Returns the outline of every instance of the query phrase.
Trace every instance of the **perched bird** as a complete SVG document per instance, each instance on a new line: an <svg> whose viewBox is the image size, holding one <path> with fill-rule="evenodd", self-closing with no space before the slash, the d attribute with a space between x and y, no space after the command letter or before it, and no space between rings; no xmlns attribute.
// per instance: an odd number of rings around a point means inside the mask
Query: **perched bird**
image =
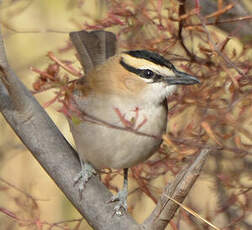
<svg viewBox="0 0 252 230"><path fill-rule="evenodd" d="M79 122L76 123L69 119L70 128L80 157L84 162L82 171L80 175L86 183L94 171L91 165L96 169L109 168L120 169L124 169L124 185L122 190L116 195L112 197L111 201L119 201L115 208L115 210L118 215L122 214L122 209L127 210L127 191L128 183L127 178L128 168L143 162L151 156L159 147L161 143L161 139L154 136L160 137L166 130L167 118L166 98L174 92L177 85L189 85L199 83L197 78L176 69L172 63L158 54L145 50L134 50L128 51L115 55L116 40L113 33L102 31L81 31L70 33L70 37L78 52L80 61L85 70L86 74L76 85L76 89L73 95L74 100L78 109L84 118Z"/></svg>

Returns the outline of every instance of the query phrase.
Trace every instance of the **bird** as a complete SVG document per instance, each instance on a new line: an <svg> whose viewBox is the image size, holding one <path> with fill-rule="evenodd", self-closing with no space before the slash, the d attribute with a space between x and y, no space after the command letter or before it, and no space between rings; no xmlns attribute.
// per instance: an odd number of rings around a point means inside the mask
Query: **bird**
<svg viewBox="0 0 252 230"><path fill-rule="evenodd" d="M85 71L84 77L77 81L72 97L81 117L79 122L74 121L74 119L68 119L73 138L80 158L82 163L82 170L75 180L78 181L82 176L83 184L87 183L90 177L98 170L106 168L119 169L123 169L124 175L124 181L122 190L121 190L109 200L112 202L118 201L114 208L116 215L122 215L127 209L128 179L128 169L146 160L159 149L162 139L157 137L161 137L166 131L168 113L166 99L175 92L177 85L191 85L200 83L199 79L187 73L180 71L168 60L159 54L148 50L132 50L116 53L116 36L111 32L100 30L91 32L83 30L69 33L71 40L77 51L78 57Z"/></svg>

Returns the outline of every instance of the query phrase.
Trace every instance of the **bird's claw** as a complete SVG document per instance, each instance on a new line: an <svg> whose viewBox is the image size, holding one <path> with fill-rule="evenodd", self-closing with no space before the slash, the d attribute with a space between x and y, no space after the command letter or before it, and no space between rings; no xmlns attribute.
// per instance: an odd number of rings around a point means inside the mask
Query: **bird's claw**
<svg viewBox="0 0 252 230"><path fill-rule="evenodd" d="M115 205L114 210L115 211L114 214L118 215L116 216L121 216L125 214L123 213L127 213L127 191L123 190L122 190L117 193L117 194L112 196L112 197L108 202L108 203L115 202L119 202Z"/></svg>
<svg viewBox="0 0 252 230"><path fill-rule="evenodd" d="M96 170L93 167L93 166L88 163L84 162L82 165L81 170L74 179L74 184L78 183L80 180L79 189L80 194L82 194L83 191L85 186L91 177L97 174Z"/></svg>

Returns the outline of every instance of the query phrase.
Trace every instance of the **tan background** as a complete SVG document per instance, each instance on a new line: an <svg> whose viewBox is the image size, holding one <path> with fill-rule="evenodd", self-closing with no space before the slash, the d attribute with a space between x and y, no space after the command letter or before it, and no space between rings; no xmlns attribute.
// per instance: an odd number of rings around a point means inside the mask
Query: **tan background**
<svg viewBox="0 0 252 230"><path fill-rule="evenodd" d="M74 60L74 52L72 51L62 54L58 52L58 49L64 47L68 38L68 32L78 30L80 25L83 21L83 15L88 14L93 17L98 17L103 13L97 6L97 1L84 1L85 3L80 9L78 6L78 1L60 0L36 0L32 1L18 1L14 4L10 5L6 3L1 7L1 15L0 19L5 26L3 28L5 43L10 64L16 71L30 90L31 86L37 75L30 71L30 67L36 67L40 69L48 65L49 61L46 55L48 51L52 51L59 57ZM0 121L1 134L0 143L0 177L30 194L34 197L40 199L39 203L39 216L40 220L52 223L64 220L79 218L79 214L66 199L62 193L37 162L22 144L6 123L1 116ZM198 211L201 215L212 215L211 210L216 204L216 198L213 192L213 184L211 180L202 176L193 188L188 199L193 199ZM138 222L142 222L150 213L154 205L150 198L142 195L140 201L137 193L129 197L129 207L138 199L138 203L133 211L134 216ZM67 139L72 143L72 139L68 127L67 123L62 114L56 111L60 106L56 104L46 109L50 116ZM0 192L0 205L14 211L19 210L13 198L21 196L15 189L9 189L7 193ZM20 229L12 219L0 214L0 228L4 226L12 226L12 229ZM46 93L35 96L43 105L54 92ZM155 182L155 186L161 189L165 179L161 179ZM130 181L130 190L134 189L135 185L135 181ZM222 218L217 216L215 224L220 224ZM89 229L84 223L82 229ZM211 161L208 166L211 170ZM24 217L30 218L23 213ZM87 22L91 21L86 17ZM118 178L120 183L122 178Z"/></svg>

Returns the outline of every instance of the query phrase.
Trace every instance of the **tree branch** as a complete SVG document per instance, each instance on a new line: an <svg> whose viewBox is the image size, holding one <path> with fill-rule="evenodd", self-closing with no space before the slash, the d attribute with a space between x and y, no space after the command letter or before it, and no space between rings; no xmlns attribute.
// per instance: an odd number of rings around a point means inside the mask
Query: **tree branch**
<svg viewBox="0 0 252 230"><path fill-rule="evenodd" d="M185 198L189 192L192 186L198 177L206 159L210 153L210 149L204 148L206 149L202 149L200 153L192 163L192 164L187 166L182 170L180 172L176 177L173 182L169 183L165 188L155 208L150 216L146 219L142 225L143 229L148 230L162 230L166 227L169 222L173 217L179 207L179 206L167 197L171 197L177 201L182 203Z"/></svg>

